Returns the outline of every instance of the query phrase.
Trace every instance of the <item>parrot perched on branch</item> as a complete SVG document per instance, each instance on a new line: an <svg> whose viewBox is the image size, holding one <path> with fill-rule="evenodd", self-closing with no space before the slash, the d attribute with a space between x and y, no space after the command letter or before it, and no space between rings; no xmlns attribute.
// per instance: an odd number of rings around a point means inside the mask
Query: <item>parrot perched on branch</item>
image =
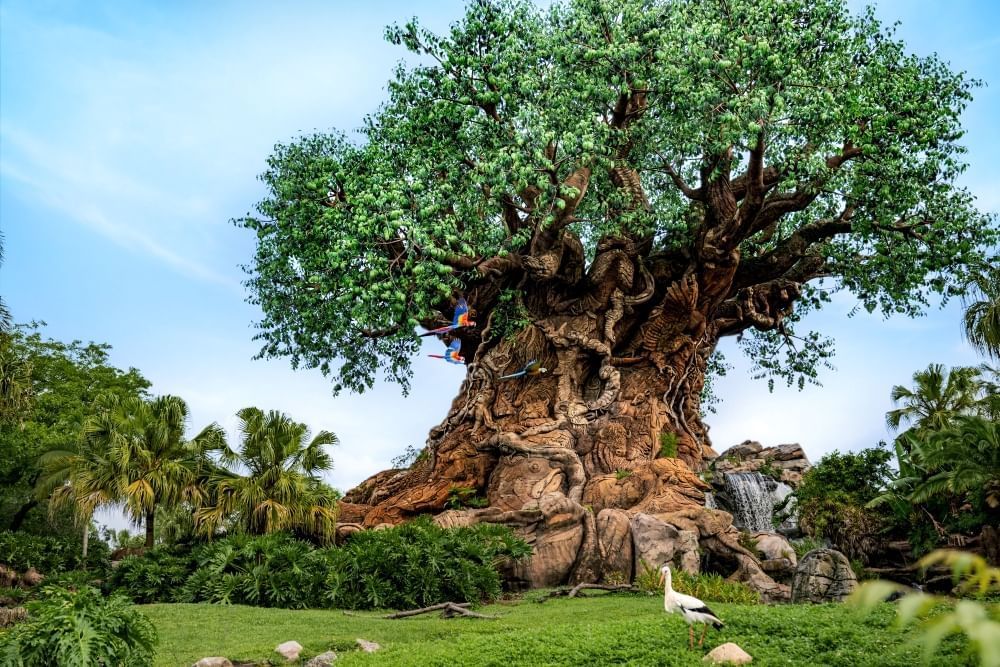
<svg viewBox="0 0 1000 667"><path fill-rule="evenodd" d="M427 336L446 333L459 328L475 326L475 322L469 319L470 315L469 308L466 301L463 297L458 299L454 314L453 323L447 326L441 327L419 334L421 336Z"/></svg>
<svg viewBox="0 0 1000 667"><path fill-rule="evenodd" d="M537 376L546 373L548 369L541 366L541 362L537 360L531 360L519 371L509 375L503 376L498 379L502 380L518 378L526 376Z"/></svg>
<svg viewBox="0 0 1000 667"><path fill-rule="evenodd" d="M461 341L455 338L448 347L447 352L443 355L429 354L428 356L435 358L443 359L450 363L459 364L464 364L466 359L460 354L461 348Z"/></svg>

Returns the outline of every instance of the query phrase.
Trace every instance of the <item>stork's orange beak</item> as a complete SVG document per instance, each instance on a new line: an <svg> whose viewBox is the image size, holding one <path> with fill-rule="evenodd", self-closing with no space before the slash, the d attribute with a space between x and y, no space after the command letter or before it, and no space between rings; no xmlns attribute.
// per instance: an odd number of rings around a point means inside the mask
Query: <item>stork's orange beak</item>
<svg viewBox="0 0 1000 667"><path fill-rule="evenodd" d="M659 581L660 585L663 585L665 582L665 575L661 572L659 577Z"/></svg>

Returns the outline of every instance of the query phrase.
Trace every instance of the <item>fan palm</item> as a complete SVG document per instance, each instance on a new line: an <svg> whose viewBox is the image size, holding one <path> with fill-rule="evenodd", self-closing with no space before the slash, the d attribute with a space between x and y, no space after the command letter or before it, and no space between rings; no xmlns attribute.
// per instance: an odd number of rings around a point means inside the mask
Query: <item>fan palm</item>
<svg viewBox="0 0 1000 667"><path fill-rule="evenodd" d="M101 506L121 504L135 523L145 525L145 547L153 546L156 507L175 505L182 502L198 505L205 499L205 483L212 466L206 452L225 447L224 433L216 423L209 425L190 441L183 439L189 410L183 400L174 396L163 396L149 401L134 397L107 396L103 399L101 409L85 423L83 441L74 450L50 452L42 456L42 464L48 475L39 481L39 490L52 489L53 506L73 501L81 517L88 519Z"/></svg>
<svg viewBox="0 0 1000 667"><path fill-rule="evenodd" d="M937 472L916 486L911 495L913 502L923 502L946 491L958 495L973 491L983 491L986 504L995 509L1000 508L1000 423L975 415L963 415L955 418L951 427L929 435L926 441L919 446L917 454L929 470Z"/></svg>
<svg viewBox="0 0 1000 667"><path fill-rule="evenodd" d="M321 482L319 474L332 468L332 459L324 447L338 444L337 436L327 431L321 431L311 439L308 428L277 411L264 412L251 406L238 411L242 443L238 452L228 447L221 448L220 457L226 468L214 474L211 487L212 505L200 508L195 515L196 524L202 532L212 534L232 524L251 534L264 534L282 530L296 530L328 540L333 536L337 517L336 497L329 487Z"/></svg>
<svg viewBox="0 0 1000 667"><path fill-rule="evenodd" d="M916 372L913 376L913 389L896 384L891 391L891 398L899 407L886 413L886 424L895 431L904 423L909 423L917 430L937 430L947 427L954 417L976 409L982 387L979 381L979 369L972 367L956 367L947 372L942 364L931 364L925 370Z"/></svg>
<svg viewBox="0 0 1000 667"><path fill-rule="evenodd" d="M966 337L972 345L990 358L1000 359L1000 264L985 265L984 268L972 275L968 285L969 293L965 299L966 310L963 320Z"/></svg>

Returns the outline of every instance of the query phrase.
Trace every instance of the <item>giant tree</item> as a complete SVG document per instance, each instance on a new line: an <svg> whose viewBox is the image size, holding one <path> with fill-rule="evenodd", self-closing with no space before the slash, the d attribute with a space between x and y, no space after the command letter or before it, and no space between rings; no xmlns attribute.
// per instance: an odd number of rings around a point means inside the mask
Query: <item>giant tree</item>
<svg viewBox="0 0 1000 667"><path fill-rule="evenodd" d="M447 324L460 295L472 306L476 325L454 331L467 365L465 381L447 417L427 438L428 456L405 475L382 475L348 498L379 507L364 518L370 524L441 509L455 485L488 490L491 504L511 509L523 505L527 490L499 491L517 458L556 472L544 485L577 504L601 475L644 467L664 452L696 468L711 449L699 405L710 358L722 337L738 337L763 370L793 381L810 376L829 348L822 335L795 330L802 314L823 304L829 288L849 289L868 310L916 315L936 296L958 294L969 265L998 237L995 224L954 181L964 167L959 116L976 84L935 57L914 56L868 13L855 17L841 0L566 0L544 10L520 0L480 0L444 35L431 34L415 21L387 29L386 37L420 56L413 67L400 66L388 86L388 99L354 139L335 133L306 136L276 148L262 177L269 193L240 225L256 232L258 250L249 269L252 300L263 308L261 356L289 356L294 366L316 367L335 376L335 390L370 388L379 372L406 388L418 342L417 328ZM517 380L498 380L534 359L550 372Z"/></svg>

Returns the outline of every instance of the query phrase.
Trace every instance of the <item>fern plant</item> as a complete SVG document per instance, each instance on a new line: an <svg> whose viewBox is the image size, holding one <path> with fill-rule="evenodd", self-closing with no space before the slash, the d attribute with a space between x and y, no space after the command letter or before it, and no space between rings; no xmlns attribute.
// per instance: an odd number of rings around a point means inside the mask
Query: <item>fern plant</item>
<svg viewBox="0 0 1000 667"><path fill-rule="evenodd" d="M29 604L29 618L0 637L0 664L4 667L48 667L55 664L64 667L89 667L96 665L123 667L145 667L152 664L157 636L152 623L123 596L116 595L106 599L94 588L87 587L74 591L46 586L43 599Z"/></svg>

